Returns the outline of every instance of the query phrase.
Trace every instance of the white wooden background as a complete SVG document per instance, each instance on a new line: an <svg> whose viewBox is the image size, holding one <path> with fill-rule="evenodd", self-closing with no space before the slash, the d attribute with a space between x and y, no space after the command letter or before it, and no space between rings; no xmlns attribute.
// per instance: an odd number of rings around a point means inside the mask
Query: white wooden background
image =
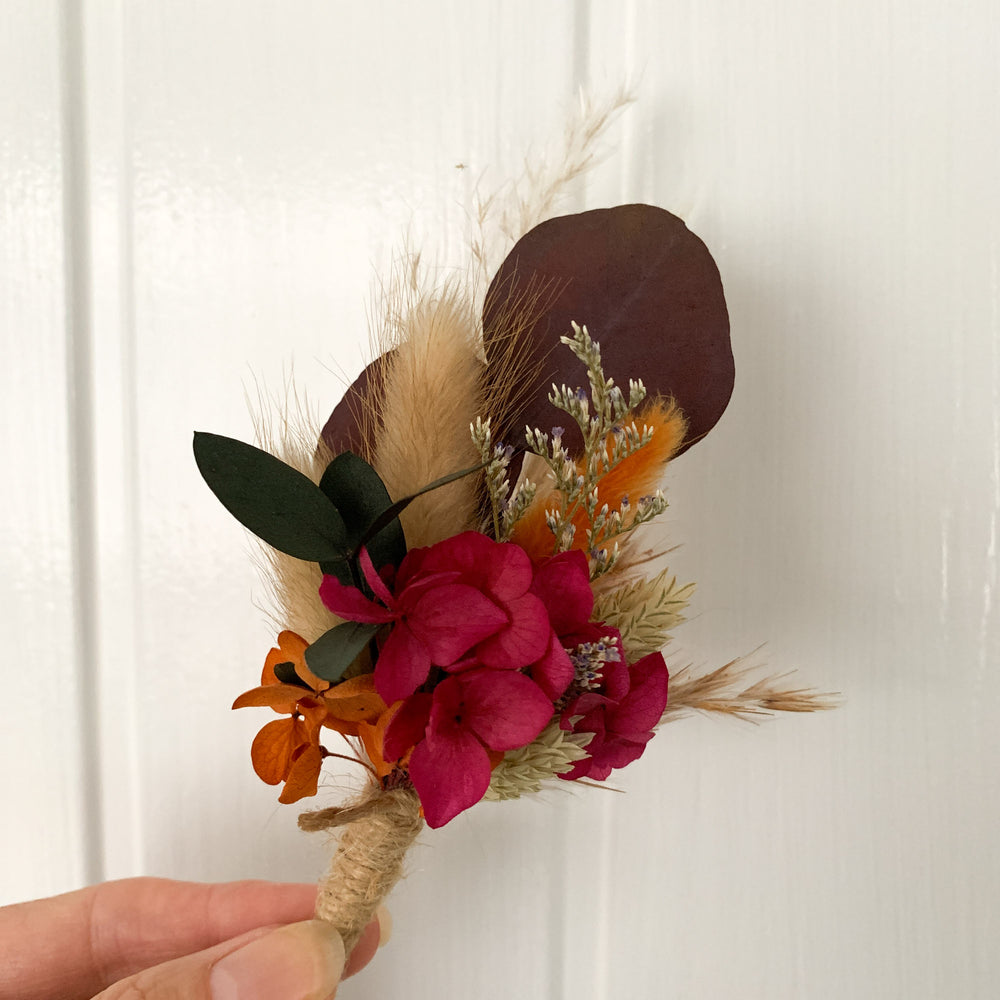
<svg viewBox="0 0 1000 1000"><path fill-rule="evenodd" d="M407 232L444 267L462 265L470 195L481 174L513 175L527 150L557 138L579 85L611 90L627 73L639 78L641 100L612 133L611 158L574 193L567 210L643 199L680 213L713 249L727 287L739 379L731 407L713 435L676 463L669 486L677 571L699 581L695 618L677 635L684 657L710 666L767 642L766 661L847 696L840 712L748 726L697 718L669 727L617 783L628 795L587 791L476 809L425 839L393 900L397 938L343 994L347 998L972 998L998 995L999 540L1000 466L998 6L991 0L768 0L388 3L2 0L0 4L0 334L3 346L0 618L5 649L0 717L0 903L142 872L191 879L312 879L324 865L324 846L295 831L295 814L251 774L247 747L262 717L228 710L232 696L252 684L273 635L251 602L257 587L244 536L199 481L189 448L193 428L250 436L244 393L258 378L277 391L290 370L323 410L364 362L368 292Z"/></svg>

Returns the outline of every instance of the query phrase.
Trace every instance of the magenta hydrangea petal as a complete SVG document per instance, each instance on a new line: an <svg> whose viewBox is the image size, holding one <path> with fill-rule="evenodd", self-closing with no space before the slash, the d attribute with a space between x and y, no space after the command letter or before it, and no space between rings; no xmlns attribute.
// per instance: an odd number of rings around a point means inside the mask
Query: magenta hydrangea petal
<svg viewBox="0 0 1000 1000"><path fill-rule="evenodd" d="M396 592L398 593L409 584L411 580L421 572L423 563L431 549L426 547L422 547L408 550L397 570L395 585Z"/></svg>
<svg viewBox="0 0 1000 1000"><path fill-rule="evenodd" d="M510 616L509 625L476 646L476 654L485 665L500 668L519 668L529 665L544 655L552 631L543 601L530 593L508 602L505 606Z"/></svg>
<svg viewBox="0 0 1000 1000"><path fill-rule="evenodd" d="M366 547L362 547L359 554L359 563L365 579L376 598L388 607L393 605L392 595L385 583L376 570Z"/></svg>
<svg viewBox="0 0 1000 1000"><path fill-rule="evenodd" d="M398 760L408 750L424 738L432 704L432 694L420 691L406 699L386 727L383 739L383 755L386 761Z"/></svg>
<svg viewBox="0 0 1000 1000"><path fill-rule="evenodd" d="M429 591L447 584L462 582L462 574L456 571L421 574L415 577L403 588L398 590L397 606L402 614L411 614L421 598Z"/></svg>
<svg viewBox="0 0 1000 1000"><path fill-rule="evenodd" d="M483 569L493 556L493 551L499 544L480 532L468 531L445 539L426 549L420 572L433 572L445 570L457 570L467 575L481 576Z"/></svg>
<svg viewBox="0 0 1000 1000"><path fill-rule="evenodd" d="M525 746L541 733L553 714L552 702L535 682L519 672L482 669L462 674L451 679L462 686L461 716L463 726L472 730L491 749L498 751L510 750Z"/></svg>
<svg viewBox="0 0 1000 1000"><path fill-rule="evenodd" d="M407 626L405 622L400 622L391 630L380 651L374 672L374 685L377 692L387 704L406 698L427 680L431 665L431 657L426 647Z"/></svg>
<svg viewBox="0 0 1000 1000"><path fill-rule="evenodd" d="M553 702L562 696L573 679L575 671L571 660L556 634L551 631L549 645L542 657L531 666L530 676Z"/></svg>
<svg viewBox="0 0 1000 1000"><path fill-rule="evenodd" d="M463 811L481 800L489 786L491 771L488 753L472 733L455 728L440 736L430 735L414 748L409 764L410 776L422 804L426 821L431 828L439 828Z"/></svg>
<svg viewBox="0 0 1000 1000"><path fill-rule="evenodd" d="M587 624L593 611L594 599L589 577L589 564L582 550L570 550L548 558L536 567L530 591L540 597L545 604L553 628L560 637L579 629Z"/></svg>
<svg viewBox="0 0 1000 1000"><path fill-rule="evenodd" d="M589 776L590 769L592 765L592 760L588 757L575 762L569 770L556 776L562 780L572 781Z"/></svg>
<svg viewBox="0 0 1000 1000"><path fill-rule="evenodd" d="M629 668L631 684L630 689L619 705L610 711L609 728L622 736L635 739L653 729L659 722L667 701L669 674L661 653L654 653L640 660Z"/></svg>
<svg viewBox="0 0 1000 1000"><path fill-rule="evenodd" d="M449 677L441 681L434 689L428 730L438 736L445 734L453 729L463 727L463 688L459 678Z"/></svg>
<svg viewBox="0 0 1000 1000"><path fill-rule="evenodd" d="M447 584L427 591L415 605L406 620L413 632L426 646L434 663L444 665L454 662L483 640L508 624L506 614L478 590L463 584Z"/></svg>
<svg viewBox="0 0 1000 1000"><path fill-rule="evenodd" d="M575 717L586 715L597 709L601 709L616 704L606 697L595 692L586 692L571 700L565 707L562 713L562 719L565 724L562 728L573 728L569 720Z"/></svg>
<svg viewBox="0 0 1000 1000"><path fill-rule="evenodd" d="M472 654L460 658L452 663L442 666L446 671L453 674L461 673L473 669L481 668L483 665L476 655Z"/></svg>
<svg viewBox="0 0 1000 1000"><path fill-rule="evenodd" d="M577 720L576 724L571 727L567 727L565 721L560 724L562 728L572 728L572 732L592 735L590 741L585 748L588 754L586 758L575 762L570 770L558 776L564 780L570 781L589 776L593 767L593 754L599 752L605 738L604 713L603 708L596 708Z"/></svg>
<svg viewBox="0 0 1000 1000"><path fill-rule="evenodd" d="M644 753L648 740L652 738L652 732L646 736L645 740L626 740L618 738L608 740L592 750L588 746L588 751L593 753L587 775L592 780L605 780L610 774L612 770L622 768L638 759Z"/></svg>
<svg viewBox="0 0 1000 1000"><path fill-rule="evenodd" d="M525 551L512 543L500 543L494 547L490 557L482 568L485 572L485 582L490 593L503 603L510 602L524 595L530 588L533 577L533 570L530 559Z"/></svg>
<svg viewBox="0 0 1000 1000"><path fill-rule="evenodd" d="M478 532L465 532L440 542L428 550L422 568L423 572L451 569L462 571L464 581L485 591L499 603L505 603L526 593L531 585L533 572L529 557L520 547L511 543L499 543Z"/></svg>
<svg viewBox="0 0 1000 1000"><path fill-rule="evenodd" d="M381 623L393 621L397 615L394 611L367 599L358 588L345 585L332 575L324 575L319 591L322 602L332 612L345 620L366 623Z"/></svg>

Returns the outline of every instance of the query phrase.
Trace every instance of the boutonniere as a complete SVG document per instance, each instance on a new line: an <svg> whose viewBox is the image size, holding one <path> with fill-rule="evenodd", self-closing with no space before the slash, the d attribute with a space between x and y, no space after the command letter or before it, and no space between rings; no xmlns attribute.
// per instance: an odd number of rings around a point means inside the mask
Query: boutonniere
<svg viewBox="0 0 1000 1000"><path fill-rule="evenodd" d="M547 219L521 236L498 267L477 314L473 293L455 279L438 288L398 292L381 318L381 349L322 426L255 446L209 433L195 434L194 451L200 472L225 508L267 546L271 585L284 627L265 656L259 683L238 696L233 707L271 710L250 749L254 770L290 804L316 795L325 759L346 756L367 776L360 796L301 815L304 830L343 828L331 869L322 884L317 914L337 925L348 951L402 871L404 856L423 827L439 828L484 800L505 800L537 792L548 782L595 785L639 761L665 721L691 710L737 715L825 708L826 699L773 678L751 678L739 660L698 676L685 669L671 675L663 655L694 591L663 565L664 539L646 528L667 509L663 475L671 460L707 435L726 409L735 376L721 276L706 246L680 219L659 207L634 204Z"/></svg>

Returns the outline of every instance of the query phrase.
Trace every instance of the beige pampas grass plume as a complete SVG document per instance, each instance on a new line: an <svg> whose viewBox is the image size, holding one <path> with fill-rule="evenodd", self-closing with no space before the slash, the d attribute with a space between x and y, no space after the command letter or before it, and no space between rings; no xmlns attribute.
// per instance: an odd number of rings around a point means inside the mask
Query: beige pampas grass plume
<svg viewBox="0 0 1000 1000"><path fill-rule="evenodd" d="M318 564L295 558L260 542L261 577L267 589L268 613L276 633L287 628L311 643L341 621L323 605L319 595L322 573ZM289 380L286 384L283 397L268 398L258 385L257 400L250 403L258 446L274 455L318 484L332 456L320 437L320 423L310 411L307 401Z"/></svg>
<svg viewBox="0 0 1000 1000"><path fill-rule="evenodd" d="M468 300L455 282L435 294L414 292L410 302L389 299L380 352L385 355L383 392L378 402L378 427L370 460L394 499L409 495L442 476L480 464L469 433L469 424L482 409L481 362L479 358L479 326ZM426 546L476 526L478 506L476 494L477 476L468 476L418 498L400 516L408 548ZM406 310L393 314L392 306L402 304Z"/></svg>

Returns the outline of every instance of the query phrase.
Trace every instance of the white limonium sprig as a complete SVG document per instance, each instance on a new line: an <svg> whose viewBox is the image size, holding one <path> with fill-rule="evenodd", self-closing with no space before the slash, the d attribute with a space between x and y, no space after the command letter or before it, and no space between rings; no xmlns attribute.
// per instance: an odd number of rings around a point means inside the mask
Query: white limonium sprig
<svg viewBox="0 0 1000 1000"><path fill-rule="evenodd" d="M493 522L494 536L497 541L507 541L516 522L524 513L533 501L536 493L536 485L526 479L519 483L512 498L510 492L509 465L514 452L511 447L493 443L489 419L484 421L478 417L469 427L473 442L486 466L484 471Z"/></svg>
<svg viewBox="0 0 1000 1000"><path fill-rule="evenodd" d="M537 485L528 480L523 480L518 486L513 497L503 510L501 514L501 536L498 540L505 541L510 538L515 523L525 512L534 500L537 490Z"/></svg>
<svg viewBox="0 0 1000 1000"><path fill-rule="evenodd" d="M641 380L630 380L627 399L613 379L604 376L599 344L590 337L587 327L572 323L573 335L561 337L561 341L586 365L590 392L553 384L550 402L574 420L580 429L584 442L584 460L579 464L567 452L562 441L564 428L556 427L548 434L539 429L526 428L527 448L542 458L552 473L555 491L561 494L559 506L546 511L546 522L554 537L556 553L573 546L576 530L574 519L582 508L589 524L586 530L592 579L602 575L614 567L620 551L614 538L652 519L668 508L661 490L633 504L625 496L616 510L600 500L599 481L624 460L649 443L654 432L647 424L640 429L630 417L646 398L646 390Z"/></svg>

